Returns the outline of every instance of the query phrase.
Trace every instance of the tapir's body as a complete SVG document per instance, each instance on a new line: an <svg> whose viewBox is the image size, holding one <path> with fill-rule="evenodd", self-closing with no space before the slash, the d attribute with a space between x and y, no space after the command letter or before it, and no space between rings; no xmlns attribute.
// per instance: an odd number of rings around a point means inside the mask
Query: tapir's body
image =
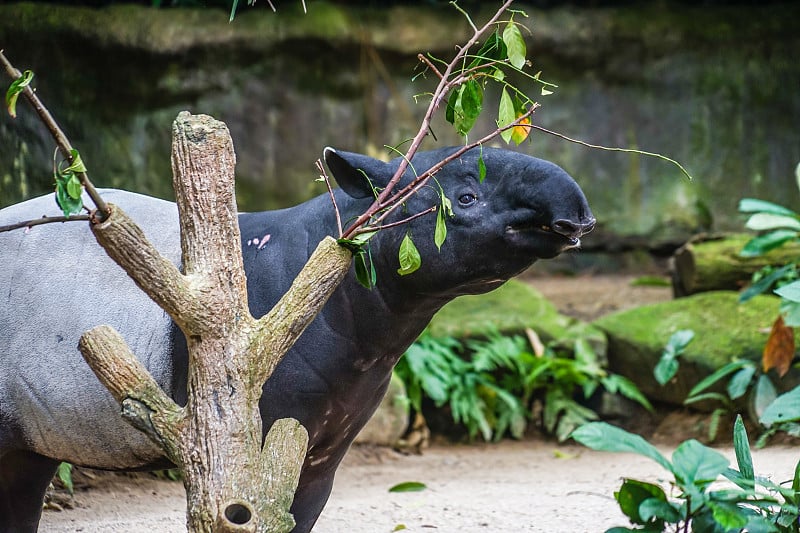
<svg viewBox="0 0 800 533"><path fill-rule="evenodd" d="M449 235L439 252L433 244L434 215L424 216L405 226L382 231L369 243L379 282L372 291L360 286L351 272L284 359L264 388L262 407L265 431L276 418L295 417L309 430L309 449L292 509L299 532L309 532L328 498L336 468L352 441L380 402L397 359L443 304L459 294L487 292L540 258L548 258L577 245L579 236L592 228L595 221L579 188L563 170L548 162L499 150L483 149L488 173L483 183L478 177L477 149L446 166L436 177L453 205L454 216L447 220ZM149 300L103 252L84 223L45 225L0 235L0 532L35 532L46 487L59 461L103 469L147 469L169 465L156 445L120 417L118 404L96 379L76 348L81 333L103 322L116 327L163 388L180 402L184 401L187 359L184 338L164 312ZM265 314L282 295L320 240L337 232L333 208L327 194L290 209L239 215L250 310L257 317ZM341 187L335 194L344 222L365 210L373 193L359 169L369 175L373 186L383 187L399 161L386 164L359 155L327 151L326 160ZM137 222L160 251L177 264L180 256L177 213L173 203L120 191L104 191L105 200L120 206ZM0 211L0 225L53 213L53 197L41 197ZM422 267L412 275L398 276L397 249L406 231L411 231L422 256ZM438 203L435 184L408 203L407 215ZM414 168L419 173L451 152L447 149L417 155Z"/></svg>

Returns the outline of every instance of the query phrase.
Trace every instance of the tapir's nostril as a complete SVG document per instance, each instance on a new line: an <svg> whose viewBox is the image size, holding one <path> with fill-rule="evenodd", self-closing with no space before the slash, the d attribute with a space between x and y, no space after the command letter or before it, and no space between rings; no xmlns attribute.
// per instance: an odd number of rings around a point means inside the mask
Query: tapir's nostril
<svg viewBox="0 0 800 533"><path fill-rule="evenodd" d="M594 227L596 222L594 218L593 218L583 223L576 223L570 220L562 219L555 221L552 226L553 231L566 237L571 238L576 238L590 232Z"/></svg>

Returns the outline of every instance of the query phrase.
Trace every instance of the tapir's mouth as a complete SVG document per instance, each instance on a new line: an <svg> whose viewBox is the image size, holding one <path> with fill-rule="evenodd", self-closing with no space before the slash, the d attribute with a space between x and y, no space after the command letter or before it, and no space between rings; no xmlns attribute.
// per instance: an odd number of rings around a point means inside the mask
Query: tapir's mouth
<svg viewBox="0 0 800 533"><path fill-rule="evenodd" d="M563 251L580 247L581 242L579 236L566 236L553 229L551 226L532 222L526 222L518 224L509 224L505 229L505 233L510 236L531 235L543 235L549 238L554 239L560 244L559 248Z"/></svg>

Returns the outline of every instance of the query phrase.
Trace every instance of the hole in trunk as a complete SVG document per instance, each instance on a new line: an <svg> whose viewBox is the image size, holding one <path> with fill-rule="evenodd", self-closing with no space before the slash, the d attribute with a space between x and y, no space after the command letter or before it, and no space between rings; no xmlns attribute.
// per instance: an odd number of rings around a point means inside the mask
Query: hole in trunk
<svg viewBox="0 0 800 533"><path fill-rule="evenodd" d="M248 523L252 517L252 513L249 506L239 503L234 503L227 506L225 510L225 517L232 523L236 525L243 525Z"/></svg>

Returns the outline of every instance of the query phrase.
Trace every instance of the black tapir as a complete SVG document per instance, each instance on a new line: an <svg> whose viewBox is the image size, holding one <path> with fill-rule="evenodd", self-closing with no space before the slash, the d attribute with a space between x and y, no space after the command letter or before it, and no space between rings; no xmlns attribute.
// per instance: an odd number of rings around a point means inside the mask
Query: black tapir
<svg viewBox="0 0 800 533"><path fill-rule="evenodd" d="M435 177L452 204L453 216L447 219L447 238L439 251L434 244L435 214L378 233L370 242L372 260L377 272L377 286L370 291L359 284L352 271L286 356L264 388L261 406L265 431L277 418L295 417L307 428L311 440L292 508L298 533L310 531L329 497L336 469L354 438L378 406L396 362L441 306L459 295L489 292L539 259L551 258L580 244L580 238L596 223L581 189L567 173L553 163L506 150L482 148L487 176L479 180L479 149L473 149L444 167ZM105 254L82 222L46 225L0 234L0 532L36 532L45 491L60 460L95 468L121 470L169 467L158 447L122 419L118 404L97 380L76 348L80 334L101 323L115 326L167 393L184 403L188 359L183 336L164 312L150 301ZM251 313L257 317L264 315L286 290L322 237L336 234L336 220L328 194L289 209L239 215ZM334 193L344 221L351 220L371 203L374 189L384 187L401 160L385 163L362 155L326 149L324 159L341 188ZM104 198L120 206L142 226L152 243L177 264L181 258L175 204L125 191L103 191ZM52 194L0 210L0 226L55 212ZM411 275L398 275L398 246L409 231L422 256L422 267ZM437 185L423 188L395 217L404 217L439 203ZM447 148L416 154L412 170L420 173L456 150Z"/></svg>

